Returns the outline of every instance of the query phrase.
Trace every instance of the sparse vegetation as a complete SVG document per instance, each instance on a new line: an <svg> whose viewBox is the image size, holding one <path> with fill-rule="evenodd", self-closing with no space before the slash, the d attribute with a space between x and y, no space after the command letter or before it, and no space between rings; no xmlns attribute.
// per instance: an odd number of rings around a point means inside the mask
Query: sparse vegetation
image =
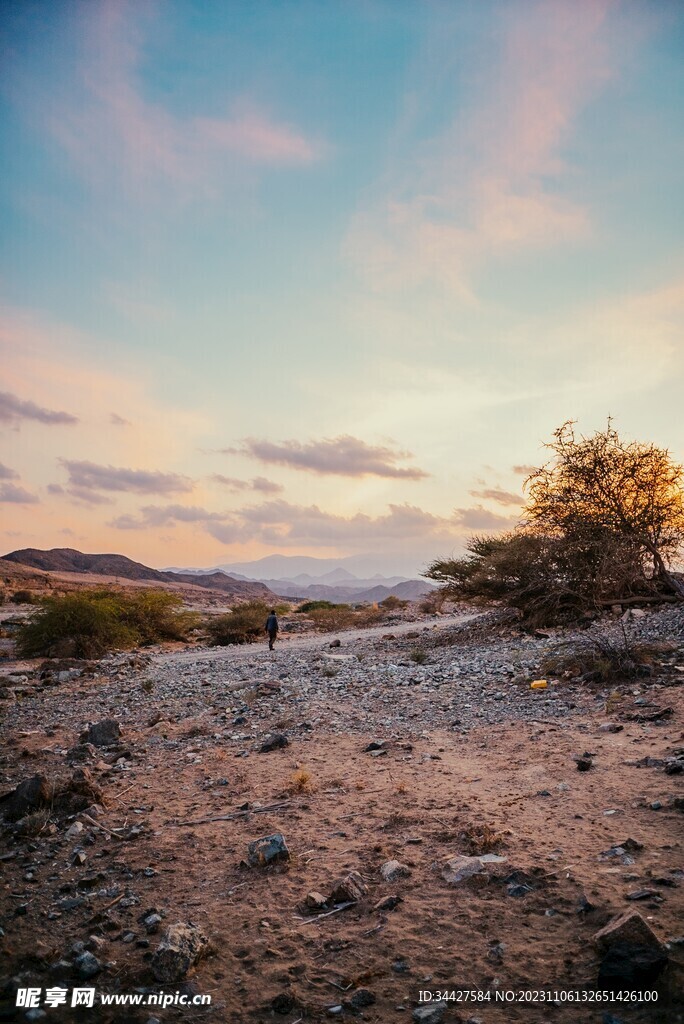
<svg viewBox="0 0 684 1024"><path fill-rule="evenodd" d="M574 620L613 604L684 599L684 583L668 568L684 544L684 468L673 462L668 452L653 445L622 441L609 422L607 429L588 438L576 437L571 421L558 428L549 446L554 458L527 479L528 500L520 528L506 535L472 537L463 558L437 560L430 565L425 575L442 584L442 592L450 597L504 602L521 611L524 620L536 626Z"/></svg>
<svg viewBox="0 0 684 1024"><path fill-rule="evenodd" d="M13 593L10 600L15 604L31 604L35 603L35 598L32 592L28 590L20 590Z"/></svg>
<svg viewBox="0 0 684 1024"><path fill-rule="evenodd" d="M652 644L631 642L623 628L622 634L617 640L606 637L594 637L580 645L576 644L566 645L547 657L542 663L541 670L545 675L554 675L565 678L580 678L586 681L596 681L606 685L617 681L627 681L650 673L652 663L657 652Z"/></svg>
<svg viewBox="0 0 684 1024"><path fill-rule="evenodd" d="M100 657L111 650L132 648L142 643L156 642L165 639L183 639L196 621L196 616L179 610L183 601L175 595L158 591L145 591L129 595L103 590L45 598L30 620L19 627L17 634L17 649L22 656L72 657L81 658Z"/></svg>
<svg viewBox="0 0 684 1024"><path fill-rule="evenodd" d="M210 618L205 621L205 627L214 646L239 645L254 642L264 635L264 627L270 609L263 602L251 601L235 607L230 613Z"/></svg>
<svg viewBox="0 0 684 1024"><path fill-rule="evenodd" d="M308 601L299 606L295 611L299 614L308 614L315 611L332 609L338 607L348 607L348 605L342 606L333 604L332 602L325 600L315 600L313 601Z"/></svg>
<svg viewBox="0 0 684 1024"><path fill-rule="evenodd" d="M420 665L424 664L427 660L428 656L426 651L420 648L415 648L411 650L409 656L410 660L414 663Z"/></svg>
<svg viewBox="0 0 684 1024"><path fill-rule="evenodd" d="M403 600L392 594L390 594L379 603L379 607L386 611L391 611L403 609L407 607L409 603L407 600Z"/></svg>
<svg viewBox="0 0 684 1024"><path fill-rule="evenodd" d="M313 786L311 773L306 768L302 768L295 771L291 777L287 789L290 794L309 793L313 791Z"/></svg>

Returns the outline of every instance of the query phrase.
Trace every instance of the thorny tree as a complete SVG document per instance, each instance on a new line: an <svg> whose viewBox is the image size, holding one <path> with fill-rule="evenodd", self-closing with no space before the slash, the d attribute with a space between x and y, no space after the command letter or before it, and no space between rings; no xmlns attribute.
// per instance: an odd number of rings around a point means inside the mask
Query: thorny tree
<svg viewBox="0 0 684 1024"><path fill-rule="evenodd" d="M550 536L579 536L588 531L599 531L610 537L621 538L641 561L644 580L655 579L684 599L684 585L668 571L668 565L684 544L684 468L673 461L668 451L651 444L622 440L609 419L606 429L587 438L575 435L573 421L566 422L554 432L554 439L548 446L556 455L549 463L531 475L526 482L529 497L523 519L524 524L534 532Z"/></svg>
<svg viewBox="0 0 684 1024"><path fill-rule="evenodd" d="M554 456L528 478L525 484L528 496L521 523L511 534L471 538L465 557L433 561L424 575L442 584L444 592L455 597L501 600L520 609L525 619L540 624L571 619L613 603L684 599L684 584L670 568L684 545L684 469L673 461L669 452L654 445L622 440L608 420L607 428L589 437L576 436L571 420L557 429L548 447Z"/></svg>

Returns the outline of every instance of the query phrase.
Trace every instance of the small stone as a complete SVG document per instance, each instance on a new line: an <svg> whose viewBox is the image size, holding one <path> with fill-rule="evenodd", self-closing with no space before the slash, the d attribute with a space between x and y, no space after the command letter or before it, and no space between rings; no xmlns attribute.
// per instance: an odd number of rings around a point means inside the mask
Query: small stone
<svg viewBox="0 0 684 1024"><path fill-rule="evenodd" d="M327 905L326 898L320 893L316 891L308 893L304 902L306 909L313 911L319 911L324 909Z"/></svg>
<svg viewBox="0 0 684 1024"><path fill-rule="evenodd" d="M248 863L253 866L262 867L277 863L290 861L290 854L284 836L279 833L268 836L262 837L249 843L248 848Z"/></svg>
<svg viewBox="0 0 684 1024"><path fill-rule="evenodd" d="M275 733L270 736L264 741L259 749L261 753L269 752L289 746L289 740L285 734Z"/></svg>
<svg viewBox="0 0 684 1024"><path fill-rule="evenodd" d="M206 937L197 926L190 923L176 923L167 928L157 949L151 958L151 969L156 980L161 983L174 983L182 980L188 972L207 951L209 944Z"/></svg>
<svg viewBox="0 0 684 1024"><path fill-rule="evenodd" d="M374 905L373 910L379 912L389 912L394 910L404 900L398 895L390 895L380 900Z"/></svg>
<svg viewBox="0 0 684 1024"><path fill-rule="evenodd" d="M337 904L359 900L368 893L368 889L361 875L357 871L352 871L341 879L335 882L331 891L328 902L332 904Z"/></svg>
<svg viewBox="0 0 684 1024"><path fill-rule="evenodd" d="M417 1022L417 1024L440 1024L448 1006L447 1002L441 1000L436 1002L414 1009L412 1016L413 1021Z"/></svg>
<svg viewBox="0 0 684 1024"><path fill-rule="evenodd" d="M78 955L74 961L74 967L81 978L86 979L94 977L102 971L102 966L99 960L90 951L84 951Z"/></svg>
<svg viewBox="0 0 684 1024"><path fill-rule="evenodd" d="M650 803L650 809L656 811L662 809L663 803L657 800Z"/></svg>
<svg viewBox="0 0 684 1024"><path fill-rule="evenodd" d="M357 1012L366 1007L373 1005L377 1001L375 996L369 989L358 989L351 997L349 1000L349 1005L353 1012Z"/></svg>
<svg viewBox="0 0 684 1024"><path fill-rule="evenodd" d="M382 877L384 881L389 882L408 877L411 875L411 869L406 865L396 860L391 860L386 862L381 866L380 871Z"/></svg>
<svg viewBox="0 0 684 1024"><path fill-rule="evenodd" d="M121 735L121 730L118 722L114 719L106 719L98 723L93 723L83 732L79 738L79 743L89 743L95 746L109 746L117 743Z"/></svg>
<svg viewBox="0 0 684 1024"><path fill-rule="evenodd" d="M157 933L162 922L162 917L157 913L153 913L143 919L142 923L146 930L147 934L152 934Z"/></svg>
<svg viewBox="0 0 684 1024"><path fill-rule="evenodd" d="M608 722L609 723L604 723L599 726L599 731L605 733L617 733L624 730L624 726L616 723Z"/></svg>
<svg viewBox="0 0 684 1024"><path fill-rule="evenodd" d="M372 741L364 748L364 752L368 752L379 751L384 750L387 744L383 739L378 741Z"/></svg>
<svg viewBox="0 0 684 1024"><path fill-rule="evenodd" d="M76 838L80 836L84 829L83 823L79 821L75 821L69 828L66 833L66 839L72 839Z"/></svg>
<svg viewBox="0 0 684 1024"><path fill-rule="evenodd" d="M576 766L578 771L583 772L589 771L593 767L593 763L592 758L583 756L576 759Z"/></svg>

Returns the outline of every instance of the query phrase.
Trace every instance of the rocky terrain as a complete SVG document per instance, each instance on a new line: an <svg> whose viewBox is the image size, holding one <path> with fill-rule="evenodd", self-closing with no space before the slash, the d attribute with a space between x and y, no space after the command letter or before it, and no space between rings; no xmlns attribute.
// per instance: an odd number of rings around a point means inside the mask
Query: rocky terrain
<svg viewBox="0 0 684 1024"><path fill-rule="evenodd" d="M482 1022L682 1022L684 940L681 927L684 613L672 608L610 617L580 632L523 633L507 615L468 612L333 634L284 630L272 654L263 643L241 648L168 647L112 656L95 663L6 663L1 686L5 749L0 763L4 843L0 926L8 970L4 986L7 1019L43 1019L13 1007L19 986L95 984L99 992L210 994L212 1006L156 1008L40 1011L56 1020L150 1021L183 1019L245 1022L329 1020ZM658 1001L573 1002L595 989L653 992ZM420 991L434 992L431 1003L420 1002ZM542 989L550 1001L528 1001Z"/></svg>

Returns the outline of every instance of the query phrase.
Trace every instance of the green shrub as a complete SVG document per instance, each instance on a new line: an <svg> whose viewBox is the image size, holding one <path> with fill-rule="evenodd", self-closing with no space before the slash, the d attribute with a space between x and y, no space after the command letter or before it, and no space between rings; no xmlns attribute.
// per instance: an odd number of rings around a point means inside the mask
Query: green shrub
<svg viewBox="0 0 684 1024"><path fill-rule="evenodd" d="M109 651L134 647L141 643L169 639L180 639L195 620L190 614L177 611L182 602L178 596L162 592L146 591L131 595L103 590L46 598L29 621L21 625L17 634L17 649L22 656L72 657L83 658L100 657Z"/></svg>
<svg viewBox="0 0 684 1024"><path fill-rule="evenodd" d="M219 646L250 643L254 642L264 634L266 619L270 609L262 602L252 601L238 606L229 613L211 618L205 621L205 627L210 637L212 644Z"/></svg>
<svg viewBox="0 0 684 1024"><path fill-rule="evenodd" d="M390 594L379 603L379 607L386 611L390 611L407 608L409 603L407 600L403 600L394 595Z"/></svg>
<svg viewBox="0 0 684 1024"><path fill-rule="evenodd" d="M315 600L306 602L297 609L297 613L308 614L311 612L321 610L329 610L340 606L326 600Z"/></svg>

